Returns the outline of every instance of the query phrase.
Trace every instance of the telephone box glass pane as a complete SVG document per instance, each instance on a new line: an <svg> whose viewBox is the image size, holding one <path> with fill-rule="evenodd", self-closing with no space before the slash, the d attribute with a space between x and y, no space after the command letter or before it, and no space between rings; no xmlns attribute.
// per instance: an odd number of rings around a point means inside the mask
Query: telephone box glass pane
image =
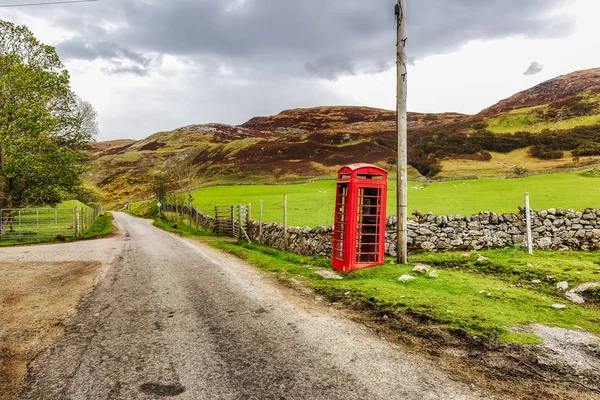
<svg viewBox="0 0 600 400"><path fill-rule="evenodd" d="M356 263L375 263L380 262L379 246L381 229L381 216L382 192L381 188L359 188L358 193L358 209L357 244Z"/></svg>
<svg viewBox="0 0 600 400"><path fill-rule="evenodd" d="M337 184L336 196L335 217L333 245L335 258L343 261L344 255L344 245L347 226L346 227L347 217L347 208L348 184Z"/></svg>

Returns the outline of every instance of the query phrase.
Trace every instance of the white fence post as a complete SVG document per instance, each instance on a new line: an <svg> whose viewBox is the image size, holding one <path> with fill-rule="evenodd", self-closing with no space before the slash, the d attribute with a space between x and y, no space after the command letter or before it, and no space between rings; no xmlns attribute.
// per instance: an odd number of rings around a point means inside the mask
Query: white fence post
<svg viewBox="0 0 600 400"><path fill-rule="evenodd" d="M259 235L258 242L262 244L263 225L263 201L261 198L260 202L259 229Z"/></svg>
<svg viewBox="0 0 600 400"><path fill-rule="evenodd" d="M527 235L528 251L530 255L533 255L533 243L532 232L531 215L530 200L529 193L525 193L525 200L527 231Z"/></svg>
<svg viewBox="0 0 600 400"><path fill-rule="evenodd" d="M78 205L75 209L75 218L76 222L75 227L75 236L78 237L80 236L80 212L79 207Z"/></svg>

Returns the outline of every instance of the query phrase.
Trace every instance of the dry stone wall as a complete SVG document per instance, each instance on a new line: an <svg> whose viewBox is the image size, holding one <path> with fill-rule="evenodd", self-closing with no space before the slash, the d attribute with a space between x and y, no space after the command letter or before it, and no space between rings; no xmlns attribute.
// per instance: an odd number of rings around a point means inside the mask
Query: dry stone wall
<svg viewBox="0 0 600 400"><path fill-rule="evenodd" d="M503 248L511 246L522 247L527 245L527 229L525 212L521 211L515 214L500 214L485 212L470 216L452 215L439 216L432 214L417 216L409 224L408 241L410 250L417 251L478 250L486 248ZM552 208L547 210L531 211L533 244L535 248L565 250L594 250L600 248L600 210L590 208L582 212ZM395 217L389 217L388 221L387 240L387 252L394 256L397 227Z"/></svg>
<svg viewBox="0 0 600 400"><path fill-rule="evenodd" d="M330 256L332 252L333 227L319 226L315 228L303 227L288 227L288 243L287 250L297 254L315 256ZM250 221L248 225L248 234L251 240L277 248L282 249L286 249L284 238L284 228L282 224L274 223L263 224L262 235L260 235L260 225L258 221Z"/></svg>
<svg viewBox="0 0 600 400"><path fill-rule="evenodd" d="M527 246L527 230L525 213L521 211L517 213L500 214L485 212L470 216L454 215L439 216L432 214L414 216L408 226L408 242L410 251L433 251L476 250L514 246L521 247ZM552 209L533 211L531 215L534 248L564 250L593 250L600 249L600 209L587 209L583 211ZM314 228L304 228L292 227L288 228L288 250L303 255L330 256L332 249L332 227L321 226ZM275 223L263 224L262 236L259 237L259 222L251 221L249 227L249 235L251 240L263 243L284 250L283 225ZM387 218L386 243L386 255L396 256L397 225L395 216Z"/></svg>

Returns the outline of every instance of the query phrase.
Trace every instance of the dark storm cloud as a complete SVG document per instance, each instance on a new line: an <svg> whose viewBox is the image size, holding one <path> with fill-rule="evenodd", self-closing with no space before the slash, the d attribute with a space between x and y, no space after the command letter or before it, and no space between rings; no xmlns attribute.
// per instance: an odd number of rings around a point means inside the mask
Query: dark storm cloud
<svg viewBox="0 0 600 400"><path fill-rule="evenodd" d="M544 67L543 65L542 65L538 62L533 62L523 74L528 76L531 75L535 75L543 71Z"/></svg>
<svg viewBox="0 0 600 400"><path fill-rule="evenodd" d="M272 72L290 76L309 75L329 79L352 74L378 72L395 64L394 0L302 0L171 0L106 0L89 7L79 7L77 14L62 10L55 18L59 25L75 33L74 37L57 45L61 56L68 59L104 59L116 64L125 61L129 67L142 73L150 67L157 54L184 56L201 63L207 60L215 60L249 69L268 69ZM573 22L563 15L552 13L564 3L560 0L500 0L492 1L470 0L409 0L408 10L410 55L415 61L429 55L450 52L472 40L500 38L519 35L525 37L554 37L568 34L573 29Z"/></svg>
<svg viewBox="0 0 600 400"><path fill-rule="evenodd" d="M114 43L106 42L96 42L86 43L82 37L75 38L61 43L57 47L57 51L61 54L69 54L69 58L91 61L98 59L108 60L112 66L108 70L108 72L115 73L132 73L138 75L143 75L147 73L148 69L159 57L144 55L120 46Z"/></svg>

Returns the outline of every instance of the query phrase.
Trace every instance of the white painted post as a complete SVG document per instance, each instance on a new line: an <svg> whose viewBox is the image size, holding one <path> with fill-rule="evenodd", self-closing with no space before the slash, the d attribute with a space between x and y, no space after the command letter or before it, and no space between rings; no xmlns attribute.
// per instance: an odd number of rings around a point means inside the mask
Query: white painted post
<svg viewBox="0 0 600 400"><path fill-rule="evenodd" d="M533 241L532 234L531 215L530 202L529 193L525 193L525 201L526 213L527 229L527 233L528 251L530 255L533 255Z"/></svg>
<svg viewBox="0 0 600 400"><path fill-rule="evenodd" d="M284 249L287 250L288 248L287 219L287 194L284 194L283 218L284 230Z"/></svg>
<svg viewBox="0 0 600 400"><path fill-rule="evenodd" d="M76 237L79 237L80 235L80 211L78 205L75 210L75 217L76 221L75 228L76 228L75 233Z"/></svg>
<svg viewBox="0 0 600 400"><path fill-rule="evenodd" d="M259 225L259 235L258 242L262 244L263 225L263 201L261 198L260 202L260 206Z"/></svg>

